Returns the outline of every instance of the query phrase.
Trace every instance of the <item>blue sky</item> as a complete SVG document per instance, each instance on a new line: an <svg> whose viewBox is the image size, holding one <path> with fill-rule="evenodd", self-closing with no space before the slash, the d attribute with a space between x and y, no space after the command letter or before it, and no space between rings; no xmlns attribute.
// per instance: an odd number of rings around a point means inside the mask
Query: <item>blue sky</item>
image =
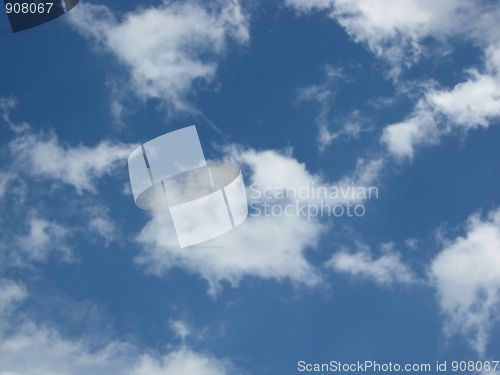
<svg viewBox="0 0 500 375"><path fill-rule="evenodd" d="M500 360L500 200L500 126L500 7L495 1L350 1L344 0L222 1L178 1L109 1L104 4L82 1L66 15L35 28L12 35L6 14L0 18L2 44L0 105L0 374L299 374L297 363L373 361L405 364L460 360ZM354 200L367 211L360 217L316 217L251 215L236 229L203 245L180 249L168 214L144 212L133 203L126 160L136 146L163 134L195 123L207 160L234 162L241 167L247 188L299 188L312 182L322 187L377 187L378 198ZM319 203L308 196L296 203L311 205Z"/></svg>

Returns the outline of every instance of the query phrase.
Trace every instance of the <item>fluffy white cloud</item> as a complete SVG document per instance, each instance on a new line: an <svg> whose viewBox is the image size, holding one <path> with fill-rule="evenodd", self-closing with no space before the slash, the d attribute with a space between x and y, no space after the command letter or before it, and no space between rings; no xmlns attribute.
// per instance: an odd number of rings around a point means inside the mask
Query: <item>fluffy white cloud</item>
<svg viewBox="0 0 500 375"><path fill-rule="evenodd" d="M79 374L96 374L125 373L129 360L126 356L127 344L111 343L107 347L96 350L92 350L82 341L64 339L57 331L34 323L24 314L16 314L19 302L29 297L24 285L5 279L0 279L0 375L16 375Z"/></svg>
<svg viewBox="0 0 500 375"><path fill-rule="evenodd" d="M480 127L487 127L497 122L500 117L500 77L499 72L500 64L493 68L489 67L485 74L481 74L475 70L470 71L470 79L457 85L451 89L445 89L429 88L423 98L419 100L412 113L407 119L401 122L387 126L384 130L381 140L387 147L389 152L398 158L413 158L415 146L438 144L442 136L458 132L465 132ZM488 61L493 65L498 62Z"/></svg>
<svg viewBox="0 0 500 375"><path fill-rule="evenodd" d="M179 248L169 212L160 212L152 214L150 219L135 239L143 246L136 260L151 272L159 275L174 267L181 267L202 277L209 283L209 293L214 296L221 290L221 282L225 281L236 287L244 276L252 276L266 279L287 280L306 286L314 286L322 282L321 274L305 257L305 250L315 248L328 225L319 216L328 216L327 211L315 211L321 201L331 206L363 202L365 198L348 193L335 199L321 198L316 192L321 188L334 188L338 191L352 192L357 188L365 188L358 183L365 183L373 179L381 165L380 161L360 162L354 175L339 182L329 184L320 176L308 171L306 165L293 158L290 150L281 153L273 150L260 151L233 146L225 148L225 160L238 164L244 172L250 209L250 214L244 223L235 229L219 237L188 249ZM304 209L301 213L299 208L302 204Z"/></svg>
<svg viewBox="0 0 500 375"><path fill-rule="evenodd" d="M397 76L400 72L400 64L410 65L416 62L424 51L421 42L429 36L442 40L459 29L462 35L466 35L470 32L469 23L464 23L464 20L474 19L479 13L477 4L466 0L446 0L437 2L430 0L287 0L287 4L302 12L310 12L314 10L327 10L331 18L335 19L355 41L366 44L370 50L378 56L387 60L393 67L392 76Z"/></svg>
<svg viewBox="0 0 500 375"><path fill-rule="evenodd" d="M95 147L91 147L80 145L73 147L61 144L55 134L36 134L31 131L27 131L14 138L8 145L14 161L11 170L16 172L23 172L35 177L50 179L56 182L72 185L79 193L83 191L96 192L95 180L105 175L113 173L119 166L123 166L131 151L137 145L129 145L108 140L102 141Z"/></svg>
<svg viewBox="0 0 500 375"><path fill-rule="evenodd" d="M455 125L467 128L474 128L480 126L487 127L492 119L500 117L500 76L491 74L481 74L475 70L471 72L471 79L457 85L451 90L432 90L427 95L428 101L441 113L447 116L450 121ZM500 65L497 65L496 69L500 69Z"/></svg>
<svg viewBox="0 0 500 375"><path fill-rule="evenodd" d="M174 230L168 212L160 212L153 215L137 237L143 248L137 259L139 263L146 265L150 271L159 274L177 266L200 275L209 282L209 293L214 296L221 290L221 281L225 280L235 287L244 276L254 276L263 278L288 279L309 286L317 285L321 280L313 266L309 264L304 255L306 248L315 248L324 227L315 217L310 220L302 216L249 216L244 223L229 233L200 245L184 249L179 248ZM310 174L305 167L294 158L272 151L259 152L252 150L245 151L233 149L231 157L242 167L251 171L250 179L246 182L248 187L252 182L261 187L305 186L307 182L317 181L318 177ZM249 198L252 193L248 191Z"/></svg>
<svg viewBox="0 0 500 375"><path fill-rule="evenodd" d="M170 110L187 110L192 109L186 98L197 82L209 83L215 78L218 61L225 53L228 37L240 43L246 43L249 39L249 22L237 0L217 1L202 5L198 1L180 2L173 2L165 0L160 6L146 8L142 7L137 10L118 17L108 7L82 4L68 15L70 22L80 33L98 43L114 54L117 58L129 71L131 88L141 98L158 98L166 101Z"/></svg>
<svg viewBox="0 0 500 375"><path fill-rule="evenodd" d="M25 286L9 280L0 279L0 339L0 375L72 375L103 374L143 375L166 374L172 375L185 374L224 375L228 373L234 373L234 367L229 361L217 359L209 354L196 352L183 345L179 348L173 349L161 358L157 359L152 354L143 354L149 351L144 348L139 348L127 342L115 341L110 341L105 337L101 338L108 343L97 347L83 339L69 339L60 334L57 330L32 321L27 313L19 314L16 319L7 319L9 314L13 315L16 303L28 297Z"/></svg>
<svg viewBox="0 0 500 375"><path fill-rule="evenodd" d="M385 144L389 152L394 156L399 159L407 158L412 159L414 155L414 147L418 144L438 144L441 134L452 131L450 127L444 127L439 124L434 117L433 113L426 104L422 101L415 107L413 115L404 121L387 126L383 131L381 142Z"/></svg>
<svg viewBox="0 0 500 375"><path fill-rule="evenodd" d="M4 375L13 374L19 375L78 374L101 374L120 373L124 374L131 365L132 360L128 356L127 345L118 343L112 343L105 347L97 350L92 350L82 341L65 339L56 330L37 325L31 321L27 321L9 332L1 332L0 337L0 374Z"/></svg>
<svg viewBox="0 0 500 375"><path fill-rule="evenodd" d="M445 242L443 249L433 261L430 267L430 277L437 290L437 294L440 306L447 320L445 330L447 335L458 333L463 334L480 355L484 356L488 339L488 335L494 320L497 320L500 307L500 208L490 212L487 218L483 220L479 215L473 215L468 218L466 236L460 236L451 241Z"/></svg>
<svg viewBox="0 0 500 375"><path fill-rule="evenodd" d="M387 246L383 246L382 254L378 258L373 259L372 253L369 247L361 245L359 251L352 253L346 250L342 250L334 254L324 265L337 272L348 273L355 277L371 280L380 285L391 285L397 283L407 284L416 282L417 279L412 270L402 262L400 253L392 250L392 243Z"/></svg>
<svg viewBox="0 0 500 375"><path fill-rule="evenodd" d="M140 355L139 349L127 343L113 342L101 348L90 348L84 341L72 340L63 337L56 330L37 325L32 322L28 322L8 334L0 334L0 375L7 375L80 375L89 374L158 375L164 374L177 375L189 373L207 375L224 375L232 371L232 365L227 361L221 360L209 355L197 352L185 347L171 351L162 358L158 359L150 355Z"/></svg>

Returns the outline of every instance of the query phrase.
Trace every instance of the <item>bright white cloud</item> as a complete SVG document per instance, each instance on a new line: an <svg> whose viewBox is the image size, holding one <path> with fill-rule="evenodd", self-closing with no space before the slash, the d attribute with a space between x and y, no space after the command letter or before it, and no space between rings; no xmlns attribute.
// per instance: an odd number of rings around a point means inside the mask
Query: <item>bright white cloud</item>
<svg viewBox="0 0 500 375"><path fill-rule="evenodd" d="M12 171L23 172L35 177L40 177L73 186L80 193L84 191L96 192L95 181L99 178L113 173L119 166L123 166L130 153L136 146L106 140L102 141L95 147L91 147L80 145L73 147L61 144L55 134L38 134L28 131L21 134L9 143L9 148L14 160Z"/></svg>
<svg viewBox="0 0 500 375"><path fill-rule="evenodd" d="M370 248L366 246L359 246L359 251L353 253L346 250L342 250L334 254L324 265L337 272L346 273L358 278L367 279L381 285L390 285L398 283L405 284L415 283L418 280L413 272L401 259L401 254L393 250L393 243L381 245L382 253L378 258L374 259Z"/></svg>
<svg viewBox="0 0 500 375"><path fill-rule="evenodd" d="M394 156L399 159L407 158L412 159L414 155L414 147L418 144L438 144L440 137L443 133L449 133L451 129L448 127L440 127L436 121L433 114L422 101L415 109L413 115L406 120L398 123L387 126L383 131L381 142L386 145L389 152Z"/></svg>
<svg viewBox="0 0 500 375"><path fill-rule="evenodd" d="M466 128L474 128L480 126L487 127L492 119L500 117L500 76L496 75L482 74L476 71L471 71L471 79L457 85L451 90L433 90L428 93L427 97L430 103L441 113L447 116L452 123L457 126L462 126ZM500 70L500 64L495 68Z"/></svg>
<svg viewBox="0 0 500 375"><path fill-rule="evenodd" d="M315 248L327 227L326 221L320 219L321 211L313 211L319 206L322 199L310 193L313 189L326 188L344 189L348 192L365 186L358 184L373 181L381 165L381 161L360 162L353 176L336 183L329 184L321 177L308 171L307 166L293 158L290 150L283 153L272 150L260 151L231 146L224 149L226 154L225 160L233 162L241 167L244 172L250 209L250 215L243 224L222 236L188 249L179 249L169 212L155 212L136 238L143 248L136 260L151 272L159 275L174 267L180 267L199 275L209 283L209 293L214 296L221 291L221 282L226 281L235 287L246 275L265 279L288 280L306 286L313 286L322 283L321 273L306 260L305 253L307 249ZM336 199L323 199L330 206L364 202L363 198L348 193L346 197L340 196ZM264 208L264 202L277 209L274 211ZM296 209L297 205L304 205L303 215ZM285 198L279 198L280 192L285 192ZM309 192L300 196L300 191ZM328 216L325 209L322 216ZM311 215L307 217L309 206Z"/></svg>
<svg viewBox="0 0 500 375"><path fill-rule="evenodd" d="M453 89L443 89L431 88L426 92L425 97L419 100L412 113L406 120L386 127L381 138L382 143L386 145L389 152L398 158L413 158L415 146L438 144L443 136L459 132L466 132L479 127L487 127L499 121L500 115L500 75L495 73L500 66L482 75L475 70L470 73L471 77L468 81L458 84Z"/></svg>
<svg viewBox="0 0 500 375"><path fill-rule="evenodd" d="M117 58L129 71L131 88L137 95L145 99L154 98L165 100L170 110L191 110L187 97L196 84L212 82L216 75L218 60L225 54L227 42L231 38L241 44L249 41L249 22L237 0L218 1L203 5L198 1L180 2L165 1L157 7L141 8L118 17L108 7L83 4L69 14L69 21L80 33L98 43L114 54Z"/></svg>
<svg viewBox="0 0 500 375"><path fill-rule="evenodd" d="M179 248L169 215L165 211L153 215L137 237L143 248L137 259L139 263L146 265L150 271L159 274L177 266L198 274L209 282L209 293L215 296L221 289L221 282L225 280L235 287L245 275L278 280L288 279L307 286L317 285L321 279L314 267L307 262L304 253L306 249L315 247L325 227L315 217L310 220L301 216L249 216L244 223L229 233L200 245L184 249ZM272 151L239 150L235 149L228 150L230 158L246 170L250 171L247 187L254 183L263 188L267 186L275 187L304 186L312 181L318 181L318 177L309 173L305 166L292 157ZM253 194L248 190L249 197Z"/></svg>
<svg viewBox="0 0 500 375"><path fill-rule="evenodd" d="M465 36L470 32L469 25L463 20L473 19L479 12L475 3L465 0L446 0L437 2L430 0L287 0L287 4L299 11L307 13L316 10L325 10L329 12L330 17L336 20L356 42L360 42L366 44L370 50L378 56L388 61L393 67L392 75L397 76L400 72L400 65L411 65L415 63L425 50L421 43L428 35L441 41L458 30Z"/></svg>
<svg viewBox="0 0 500 375"><path fill-rule="evenodd" d="M480 355L484 356L490 330L500 311L500 208L490 212L487 218L483 220L478 214L470 216L467 223L467 231L464 236L460 236L451 241L445 242L444 247L433 261L430 267L430 277L437 290L439 304L446 318L445 333L449 336L456 333L462 333Z"/></svg>

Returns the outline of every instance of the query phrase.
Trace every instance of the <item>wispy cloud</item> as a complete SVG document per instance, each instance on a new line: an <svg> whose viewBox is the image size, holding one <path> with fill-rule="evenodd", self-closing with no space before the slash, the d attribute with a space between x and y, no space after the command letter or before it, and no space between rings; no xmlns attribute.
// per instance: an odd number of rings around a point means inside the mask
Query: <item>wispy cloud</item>
<svg viewBox="0 0 500 375"><path fill-rule="evenodd" d="M31 374L35 375L50 374L106 374L147 375L164 373L173 374L181 374L194 373L206 375L224 375L236 371L233 365L228 359L220 359L206 352L198 352L183 345L171 348L161 354L152 354L156 351L139 347L126 341L112 340L104 335L100 339L100 345L91 344L82 338L69 338L60 333L56 327L44 325L33 320L27 312L21 314L15 319L11 319L21 301L29 299L29 295L24 285L5 279L0 279L0 339L0 356L1 372L5 374Z"/></svg>
<svg viewBox="0 0 500 375"><path fill-rule="evenodd" d="M72 250L67 246L66 240L70 233L70 229L61 225L57 222L49 221L38 216L33 211L28 220L29 229L26 234L16 236L14 242L16 246L16 250L9 253L13 257L16 264L22 264L26 261L30 262L37 261L46 261L51 252L55 252L60 253L61 258L65 261L72 261ZM17 250L20 250L21 254L17 253Z"/></svg>
<svg viewBox="0 0 500 375"><path fill-rule="evenodd" d="M389 75L399 85L404 85L400 80L403 71L419 62L421 58L430 54L442 53L442 47L432 51L425 42L430 38L442 46L452 39L457 37L479 48L483 54L482 62L466 70L468 79L450 88L441 86L435 81L422 80L419 85L425 88L410 114L403 120L386 126L381 137L381 142L390 154L398 159L411 159L417 146L438 144L443 136L465 132L481 127L486 128L500 119L500 27L497 21L500 14L500 8L497 3L485 1L448 0L439 2L411 0L373 0L369 1L357 0L287 0L287 4L301 13L307 14L314 11L326 11L331 18L336 20L356 42L362 43L379 58L387 62L389 67ZM326 141L331 141L333 135L323 129L322 138Z"/></svg>
<svg viewBox="0 0 500 375"><path fill-rule="evenodd" d="M128 156L135 145L130 145L108 140L101 141L98 145L91 147L82 145L72 146L61 144L56 134L52 132L48 134L41 132L37 133L31 130L27 130L12 140L8 145L13 160L11 172L24 173L34 177L44 178L53 182L66 184L74 187L79 194L84 191L96 193L96 180L105 175L112 174L119 166L123 166Z"/></svg>
<svg viewBox="0 0 500 375"><path fill-rule="evenodd" d="M393 250L393 243L383 245L383 250L379 257L374 258L370 247L359 243L357 252L351 252L346 249L341 250L333 255L325 264L325 266L337 272L349 274L356 278L370 280L380 285L387 286L395 284L411 284L418 281L417 277L408 265L403 262L400 253Z"/></svg>
<svg viewBox="0 0 500 375"><path fill-rule="evenodd" d="M334 141L340 139L348 140L354 138L358 138L362 132L369 130L366 124L368 122L359 110L354 110L348 115L339 116L334 114L333 108L335 104L335 99L339 82L349 80L349 77L340 69L326 64L324 82L320 84L315 84L300 88L297 93L297 100L300 102L316 102L319 106L319 112L315 119L318 129L317 139L319 144L320 151L324 151Z"/></svg>

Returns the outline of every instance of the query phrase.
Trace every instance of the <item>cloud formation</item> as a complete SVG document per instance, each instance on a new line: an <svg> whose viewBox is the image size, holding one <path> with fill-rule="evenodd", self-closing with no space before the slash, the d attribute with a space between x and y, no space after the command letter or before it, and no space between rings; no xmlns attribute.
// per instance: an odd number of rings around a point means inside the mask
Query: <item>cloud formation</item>
<svg viewBox="0 0 500 375"><path fill-rule="evenodd" d="M96 189L95 183L97 179L115 172L119 165L123 166L131 151L135 146L107 140L102 141L95 147L80 145L72 147L60 143L55 133L46 134L42 132L36 133L30 130L24 132L12 140L8 146L13 159L11 173L23 172L33 177L43 178L73 186L79 194L84 191L95 193Z"/></svg>
<svg viewBox="0 0 500 375"><path fill-rule="evenodd" d="M458 333L463 334L480 356L484 357L490 331L494 321L498 320L500 308L500 208L491 211L484 220L477 214L469 216L465 235L445 242L443 248L432 262L429 272L432 282L436 289L440 307L446 319L445 332L448 336Z"/></svg>
<svg viewBox="0 0 500 375"><path fill-rule="evenodd" d="M449 0L437 2L429 0L368 0L287 0L287 4L301 13L307 14L314 11L327 11L329 16L337 21L356 42L362 43L379 58L389 63L389 76L398 81L404 69L417 64L422 57L434 53L426 43L427 39L432 38L442 48L452 38L460 38L481 50L483 54L482 63L465 71L468 78L452 87L441 87L436 81L423 81L418 84L425 88L412 111L404 120L385 126L380 140L390 154L398 159L411 159L417 146L438 144L443 136L469 131L480 127L486 128L500 119L500 27L497 21L500 15L500 8L497 3L485 1ZM325 140L329 140L328 134L323 131Z"/></svg>
<svg viewBox="0 0 500 375"><path fill-rule="evenodd" d="M72 252L65 241L70 233L69 229L55 222L49 221L39 217L36 213L32 212L28 220L29 228L28 233L24 235L20 235L16 237L14 243L20 252L14 251L10 252L10 256L13 257L16 264L21 264L26 261L30 262L35 261L46 261L51 252L58 252L64 261L72 261Z"/></svg>
<svg viewBox="0 0 500 375"><path fill-rule="evenodd" d="M33 375L60 374L85 375L89 374L102 375L116 374L131 375L179 374L225 375L236 371L230 361L218 359L210 354L197 352L185 346L171 349L161 356L150 354L146 348L140 348L132 344L117 340L111 341L105 337L101 338L108 343L97 347L82 339L66 338L55 328L34 322L25 312L14 320L12 317L19 303L29 297L24 285L5 279L0 279L0 374Z"/></svg>
<svg viewBox="0 0 500 375"><path fill-rule="evenodd" d="M215 78L219 59L224 56L229 39L241 44L247 43L249 39L249 20L237 0L217 1L202 4L196 1L182 2L173 2L165 0L160 6L139 9L119 16L105 6L100 6L84 3L70 13L68 18L77 31L113 54L129 73L131 90L138 96L144 99L159 99L165 101L170 111L190 111L192 107L188 100L188 96L197 85L212 82ZM115 101L115 112L118 107Z"/></svg>
<svg viewBox="0 0 500 375"><path fill-rule="evenodd" d="M437 2L426 0L420 1L412 0L286 0L287 4L300 12L307 13L314 11L327 11L330 17L338 22L352 38L356 42L362 43L378 57L387 61L392 67L391 75L396 76L400 74L402 65L408 67L416 63L425 52L422 42L428 35L442 41L455 32L458 27L465 36L469 30L469 25L463 22L478 15L478 8L475 3L465 0L448 0Z"/></svg>
<svg viewBox="0 0 500 375"><path fill-rule="evenodd" d="M143 248L136 261L146 266L150 272L161 274L174 267L181 267L190 272L198 274L209 283L209 293L215 297L221 290L223 280L236 287L243 277L248 276L279 280L288 279L305 286L314 286L322 281L314 267L305 259L305 250L316 246L325 227L317 218L308 221L306 217L296 216L249 216L243 224L222 236L188 249L179 248L168 212L154 213L136 238ZM228 157L250 173L246 185L256 183L263 187L268 186L276 187L301 186L318 179L293 157L273 151L240 150L235 148L228 150Z"/></svg>
<svg viewBox="0 0 500 375"><path fill-rule="evenodd" d="M365 245L360 246L360 251L353 253L346 250L342 250L334 254L324 265L337 272L350 274L354 277L370 280L380 285L390 285L398 283L405 284L410 284L416 282L417 278L413 272L401 259L401 253L392 250L392 243L378 258L374 259L370 248Z"/></svg>

